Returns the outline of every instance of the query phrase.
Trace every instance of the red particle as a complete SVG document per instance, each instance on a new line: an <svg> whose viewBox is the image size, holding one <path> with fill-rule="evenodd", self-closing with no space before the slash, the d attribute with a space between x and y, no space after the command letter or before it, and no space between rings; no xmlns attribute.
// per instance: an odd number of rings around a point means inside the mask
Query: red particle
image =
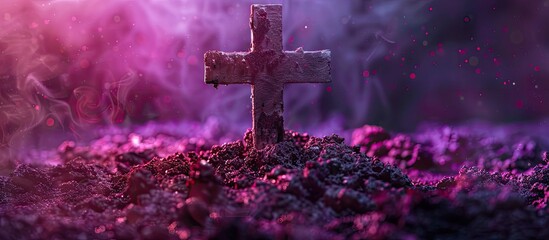
<svg viewBox="0 0 549 240"><path fill-rule="evenodd" d="M524 104L522 100L517 100L515 105L517 105L515 106L519 109L522 109L524 106Z"/></svg>
<svg viewBox="0 0 549 240"><path fill-rule="evenodd" d="M375 76L377 74L377 70L374 69L374 71L373 69L371 74Z"/></svg>
<svg viewBox="0 0 549 240"><path fill-rule="evenodd" d="M89 67L90 66L90 62L86 59L82 59L84 60L81 60L79 64L82 69L85 69Z"/></svg>
<svg viewBox="0 0 549 240"><path fill-rule="evenodd" d="M332 87L328 86L326 89L327 92L332 92Z"/></svg>
<svg viewBox="0 0 549 240"><path fill-rule="evenodd" d="M463 21L467 23L470 22L471 19L467 16L465 17L464 17Z"/></svg>
<svg viewBox="0 0 549 240"><path fill-rule="evenodd" d="M185 54L184 50L179 50L181 51L177 52L177 57L182 58L186 55Z"/></svg>
<svg viewBox="0 0 549 240"><path fill-rule="evenodd" d="M293 43L294 41L294 36L290 36L290 38L288 40L289 43Z"/></svg>
<svg viewBox="0 0 549 240"><path fill-rule="evenodd" d="M433 8L431 7L429 7L429 11L433 11Z"/></svg>
<svg viewBox="0 0 549 240"><path fill-rule="evenodd" d="M134 39L135 43L139 45L144 43L147 39L143 34L138 33L138 35L137 33Z"/></svg>
<svg viewBox="0 0 549 240"><path fill-rule="evenodd" d="M538 66L535 66L534 69L537 73L538 72L542 69Z"/></svg>
<svg viewBox="0 0 549 240"><path fill-rule="evenodd" d="M496 66L499 66L501 64L497 58L493 58L493 61Z"/></svg>
<svg viewBox="0 0 549 240"><path fill-rule="evenodd" d="M189 65L196 65L198 62L198 60L196 56L192 55L188 57L187 61Z"/></svg>
<svg viewBox="0 0 549 240"><path fill-rule="evenodd" d="M479 47L477 47L476 50L479 51L482 49Z"/></svg>
<svg viewBox="0 0 549 240"><path fill-rule="evenodd" d="M46 124L48 127L52 127L55 123L54 119L53 118L49 118L46 120Z"/></svg>
<svg viewBox="0 0 549 240"><path fill-rule="evenodd" d="M442 48L438 48L437 51L439 54L443 54L444 53L444 49Z"/></svg>
<svg viewBox="0 0 549 240"><path fill-rule="evenodd" d="M416 78L416 74L414 73L410 73L409 77L411 78L409 79L413 79L412 80Z"/></svg>
<svg viewBox="0 0 549 240"><path fill-rule="evenodd" d="M367 78L368 76L369 78L370 74L368 70L364 70L366 71L363 71L362 76L363 74L363 77Z"/></svg>
<svg viewBox="0 0 549 240"><path fill-rule="evenodd" d="M476 74L480 74L481 72L480 68L476 68L478 69L475 69L475 72Z"/></svg>

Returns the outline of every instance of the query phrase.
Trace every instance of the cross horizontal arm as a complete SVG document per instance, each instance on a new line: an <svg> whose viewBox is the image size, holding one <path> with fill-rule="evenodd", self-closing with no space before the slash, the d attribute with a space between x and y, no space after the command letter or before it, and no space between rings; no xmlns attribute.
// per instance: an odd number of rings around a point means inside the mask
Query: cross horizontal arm
<svg viewBox="0 0 549 240"><path fill-rule="evenodd" d="M205 84L238 84L251 83L252 79L245 57L249 53L243 52L236 52L228 53L217 51L209 51L204 54L205 68Z"/></svg>
<svg viewBox="0 0 549 240"><path fill-rule="evenodd" d="M277 71L276 77L280 79L285 83L326 83L331 82L331 69L330 65L331 59L331 54L329 50L315 51L303 51L299 49L295 51L285 51L284 53L285 57Z"/></svg>

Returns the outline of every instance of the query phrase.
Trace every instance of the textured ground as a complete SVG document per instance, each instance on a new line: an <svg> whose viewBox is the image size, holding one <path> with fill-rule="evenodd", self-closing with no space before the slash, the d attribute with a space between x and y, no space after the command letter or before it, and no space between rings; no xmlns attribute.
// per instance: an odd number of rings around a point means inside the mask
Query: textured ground
<svg viewBox="0 0 549 240"><path fill-rule="evenodd" d="M549 239L549 168L545 140L516 134L507 128L500 131L483 131L473 128L431 127L413 134L390 134L380 127L366 126L354 131L351 147L336 135L318 138L287 131L285 141L260 151L250 148L250 133L241 140L214 147L207 139L187 139L165 141L165 136L143 138L137 135L104 137L86 146L78 146L70 141L58 148L59 164L52 166L21 164L8 166L8 175L0 177L0 239L305 239L433 239Z"/></svg>

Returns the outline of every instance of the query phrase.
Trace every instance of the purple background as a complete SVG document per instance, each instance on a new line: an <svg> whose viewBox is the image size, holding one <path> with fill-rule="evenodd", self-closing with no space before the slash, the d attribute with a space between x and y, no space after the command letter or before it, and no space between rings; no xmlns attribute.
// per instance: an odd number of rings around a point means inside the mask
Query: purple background
<svg viewBox="0 0 549 240"><path fill-rule="evenodd" d="M286 51L302 47L306 50L332 49L333 84L304 84L287 86L285 93L285 122L287 128L314 133L320 135L347 130L366 124L377 124L396 131L411 130L423 122L455 124L473 120L480 120L498 123L542 120L549 112L548 50L549 46L549 0L405 1L388 0L366 1L351 0L255 1L190 0L168 1L22 1L8 0L0 2L0 147L9 150L30 144L39 146L54 145L61 139L83 139L103 126L130 127L148 123L160 124L188 122L211 123L227 132L241 133L251 126L249 86L220 86L217 90L203 83L203 53L208 50L245 51L250 46L249 19L249 4L254 3L284 3L284 44Z"/></svg>

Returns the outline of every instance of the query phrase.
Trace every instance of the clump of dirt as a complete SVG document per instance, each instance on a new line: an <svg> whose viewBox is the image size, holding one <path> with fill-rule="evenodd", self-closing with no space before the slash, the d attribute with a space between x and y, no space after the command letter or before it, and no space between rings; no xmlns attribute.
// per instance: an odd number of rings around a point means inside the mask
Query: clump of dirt
<svg viewBox="0 0 549 240"><path fill-rule="evenodd" d="M461 238L549 238L548 224L549 172L545 154L535 155L542 149L535 143L523 142L521 146L504 142L483 154L484 147L494 145L494 140L477 145L468 143L474 139L471 135L446 133L439 135L391 135L380 127L366 126L354 132L352 146L345 144L344 139L336 135L319 138L287 131L283 142L257 150L251 146L251 133L247 133L243 139L210 148L203 145L162 157L157 152L167 152L162 146L138 145L126 148L115 147L132 145L124 142L110 143L106 138L96 144L113 148L96 146L78 147L71 143L65 143L59 148L60 164L54 166L18 164L9 175L0 177L0 239L283 239L316 239ZM493 166L494 152L500 151L513 164ZM507 154L500 149L515 149ZM151 139L139 139L145 142L155 142ZM461 165L457 171L452 164Z"/></svg>

